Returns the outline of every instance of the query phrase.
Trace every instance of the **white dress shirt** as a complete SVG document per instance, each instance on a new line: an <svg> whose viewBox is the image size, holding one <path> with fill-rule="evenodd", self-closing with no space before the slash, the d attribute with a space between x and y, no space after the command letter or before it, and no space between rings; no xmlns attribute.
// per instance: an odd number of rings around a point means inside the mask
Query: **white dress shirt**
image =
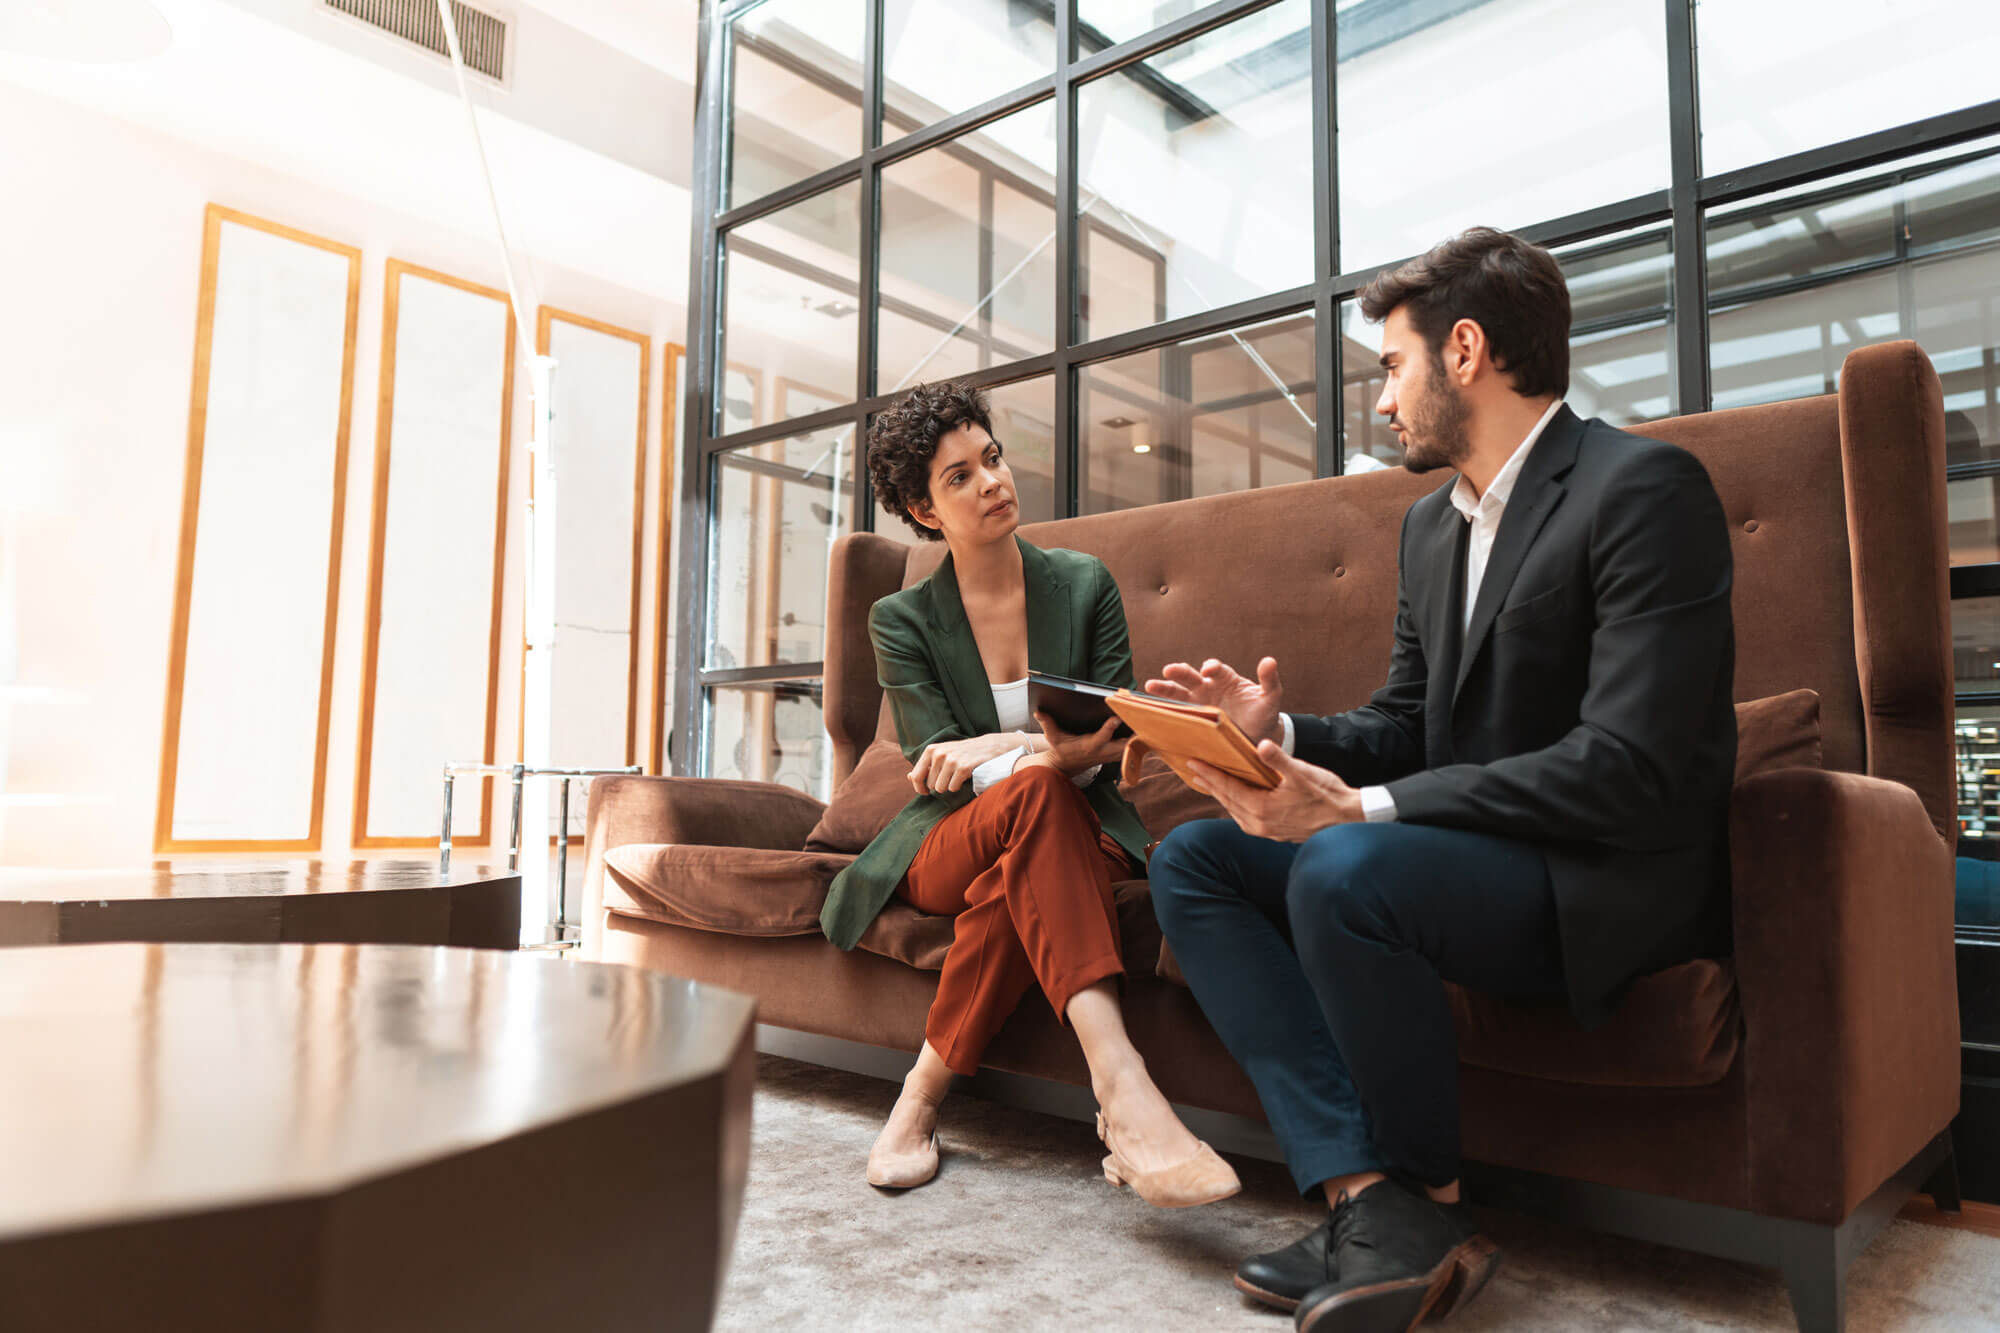
<svg viewBox="0 0 2000 1333"><path fill-rule="evenodd" d="M1493 544L1509 499L1530 452L1563 403L1560 398L1548 408L1496 474L1482 495L1476 495L1468 478L1461 472L1449 496L1450 503L1472 527L1466 558L1465 598L1462 608L1462 628L1468 628ZM1385 822L1397 819L1394 801L1384 786L1363 787L1359 793L1365 818L1370 822ZM1281 714L1281 745L1287 754L1294 752L1295 728L1290 715Z"/></svg>

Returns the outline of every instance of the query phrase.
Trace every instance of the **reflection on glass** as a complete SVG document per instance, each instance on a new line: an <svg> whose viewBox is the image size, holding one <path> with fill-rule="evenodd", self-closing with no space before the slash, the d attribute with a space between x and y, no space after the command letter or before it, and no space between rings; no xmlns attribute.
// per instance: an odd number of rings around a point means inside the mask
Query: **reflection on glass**
<svg viewBox="0 0 2000 1333"><path fill-rule="evenodd" d="M859 182L826 191L728 233L723 239L722 380L716 395L718 436L766 422L785 420L852 400L856 375L858 331Z"/></svg>
<svg viewBox="0 0 2000 1333"><path fill-rule="evenodd" d="M1057 59L1053 9L1011 0L957 0L945 5L933 0L886 0L883 19L884 98L890 124L885 139L941 120L1051 74Z"/></svg>
<svg viewBox="0 0 2000 1333"><path fill-rule="evenodd" d="M1957 868L1958 923L2000 928L2000 597L1961 598L1952 603L1955 686L1960 698L1956 721L1957 799L1960 832Z"/></svg>
<svg viewBox="0 0 2000 1333"><path fill-rule="evenodd" d="M860 155L862 148L862 117L859 91L864 13L863 0L765 0L731 23L730 109L725 172L729 182L725 207L739 206Z"/></svg>
<svg viewBox="0 0 2000 1333"><path fill-rule="evenodd" d="M886 167L881 174L881 301L878 380L882 393L1036 355L1052 348L1055 275L1053 187L1056 154L1053 101L1044 101L943 145Z"/></svg>
<svg viewBox="0 0 2000 1333"><path fill-rule="evenodd" d="M2000 6L1968 0L1903 0L1893 5L1842 5L1835 11L1821 0L1699 0L1697 16L1703 171L1713 174L1799 152L1999 97Z"/></svg>
<svg viewBox="0 0 2000 1333"><path fill-rule="evenodd" d="M849 530L856 463L852 427L846 426L729 452L716 457L712 476L709 609L706 666L712 669L820 661L823 655L828 554L832 542Z"/></svg>
<svg viewBox="0 0 2000 1333"><path fill-rule="evenodd" d="M1306 0L1285 0L1083 86L1078 93L1080 252L1084 339L1097 338L1295 286L1311 280L1313 263L1309 9Z"/></svg>
<svg viewBox="0 0 2000 1333"><path fill-rule="evenodd" d="M1667 230L1662 226L1555 250L1571 293L1572 309L1570 384L1565 401L1582 418L1598 417L1621 428L1668 416L1673 400L1670 374L1672 258Z"/></svg>
<svg viewBox="0 0 2000 1333"><path fill-rule="evenodd" d="M709 777L779 783L823 800L832 792L832 754L823 723L819 680L781 682L742 687L711 687L707 690L709 709Z"/></svg>
<svg viewBox="0 0 2000 1333"><path fill-rule="evenodd" d="M2000 223L1989 203L2000 178L2000 154L1988 152L1968 160L1934 161L1898 170L1883 179L1817 187L1737 209L1714 220L1708 228L1714 404L1724 407L1832 392L1843 357L1859 346L1896 338L1916 338L1932 358L1944 385L1955 561L1991 560L1993 499L1980 470L2000 464L2000 381L1994 362L2000 343Z"/></svg>
<svg viewBox="0 0 2000 1333"><path fill-rule="evenodd" d="M1076 0L1078 23L1083 42L1083 55L1109 45L1139 37L1198 8L1202 0Z"/></svg>
<svg viewBox="0 0 2000 1333"><path fill-rule="evenodd" d="M1358 12L1341 14L1337 96L1340 267L1350 271L1416 254L1471 225L1517 227L1666 187L1670 179L1665 32L1659 0L1490 0L1477 5L1388 5L1364 25ZM1472 126L1484 127L1478 152L1462 151L1461 136Z"/></svg>
<svg viewBox="0 0 2000 1333"><path fill-rule="evenodd" d="M1565 401L1577 415L1627 427L1664 417L1671 411L1671 250L1665 228L1656 226L1554 250L1571 294L1570 379ZM1379 364L1381 330L1363 318L1357 301L1342 304L1343 407L1347 472L1402 465L1403 449L1385 419L1374 412L1384 384Z"/></svg>
<svg viewBox="0 0 2000 1333"><path fill-rule="evenodd" d="M1015 483L1020 519L1025 524L1057 518L1053 455L1055 402L1053 376L1044 375L1033 379L994 387L986 390L994 438L1001 444ZM890 514L877 501L873 531L909 544L922 540L902 518Z"/></svg>
<svg viewBox="0 0 2000 1333"><path fill-rule="evenodd" d="M1310 479L1315 463L1314 320L1308 312L1086 366L1078 372L1082 513L1094 513Z"/></svg>

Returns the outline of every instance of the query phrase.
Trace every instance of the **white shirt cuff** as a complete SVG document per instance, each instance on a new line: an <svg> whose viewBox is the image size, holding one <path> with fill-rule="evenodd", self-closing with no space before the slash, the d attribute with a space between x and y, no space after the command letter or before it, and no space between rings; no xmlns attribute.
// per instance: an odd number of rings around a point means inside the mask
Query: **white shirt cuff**
<svg viewBox="0 0 2000 1333"><path fill-rule="evenodd" d="M975 767L969 779L975 796L1011 775L1015 764L1029 752L1025 746L1017 746Z"/></svg>
<svg viewBox="0 0 2000 1333"><path fill-rule="evenodd" d="M1294 722L1289 714L1280 713L1281 730L1280 745L1285 754L1294 756L1295 750L1296 736Z"/></svg>
<svg viewBox="0 0 2000 1333"><path fill-rule="evenodd" d="M1395 822L1398 817L1396 806L1385 786L1369 786L1360 789L1359 795L1365 819L1369 822Z"/></svg>
<svg viewBox="0 0 2000 1333"><path fill-rule="evenodd" d="M1098 775L1103 767L1100 763L1071 776L1073 783L1079 787L1087 787Z"/></svg>

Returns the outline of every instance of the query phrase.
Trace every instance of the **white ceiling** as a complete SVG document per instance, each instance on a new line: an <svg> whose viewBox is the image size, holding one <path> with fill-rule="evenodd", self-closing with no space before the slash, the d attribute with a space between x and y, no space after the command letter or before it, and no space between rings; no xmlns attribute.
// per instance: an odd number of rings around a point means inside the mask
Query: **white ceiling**
<svg viewBox="0 0 2000 1333"><path fill-rule="evenodd" d="M492 233L484 183L446 62L323 8L320 0L153 0L174 33L162 54L127 63L89 64L0 50L0 78L277 171L460 231L487 244ZM498 2L490 6L512 20L516 39L508 88L474 80L473 94L511 244L531 261L560 265L634 291L685 304L695 0L548 0L534 8ZM67 0L86 8L104 0Z"/></svg>

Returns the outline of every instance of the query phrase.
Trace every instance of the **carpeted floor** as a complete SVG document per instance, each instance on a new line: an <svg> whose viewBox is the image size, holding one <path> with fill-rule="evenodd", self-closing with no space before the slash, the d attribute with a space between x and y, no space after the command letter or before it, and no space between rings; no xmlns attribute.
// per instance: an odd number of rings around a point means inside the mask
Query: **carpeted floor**
<svg viewBox="0 0 2000 1333"><path fill-rule="evenodd" d="M1225 1203L1179 1212L1156 1211L1100 1177L1101 1151L1090 1126L964 1097L947 1104L941 1128L943 1167L932 1184L899 1196L876 1192L862 1179L866 1153L897 1092L892 1083L761 1056L748 1195L718 1323L722 1329L1039 1329L1250 1330L1289 1333L1289 1319L1239 1297L1229 1278L1240 1256L1292 1240L1317 1219L1273 1163L1235 1159L1245 1191ZM1503 1267L1478 1301L1444 1327L1463 1333L1505 1329L1553 1333L1620 1330L1793 1329L1788 1298L1775 1272L1488 1212L1487 1231L1504 1249ZM1898 1221L1849 1270L1849 1327L1853 1332L2000 1329L2000 1239Z"/></svg>

